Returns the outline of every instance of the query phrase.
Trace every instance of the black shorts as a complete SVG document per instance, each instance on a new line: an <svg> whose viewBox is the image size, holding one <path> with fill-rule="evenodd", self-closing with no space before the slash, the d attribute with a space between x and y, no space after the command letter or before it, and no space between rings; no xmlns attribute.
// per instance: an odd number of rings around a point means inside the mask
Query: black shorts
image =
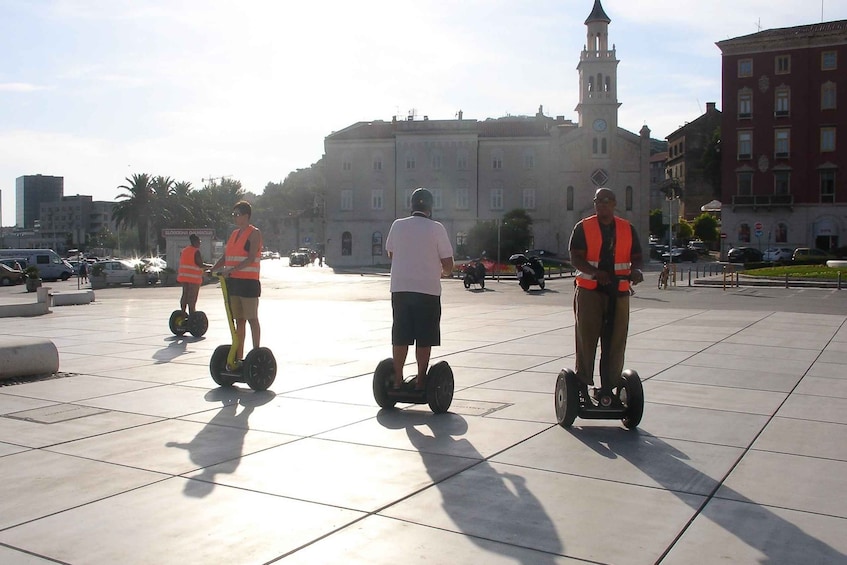
<svg viewBox="0 0 847 565"><path fill-rule="evenodd" d="M440 346L440 323L441 311L440 296L411 292L393 292L392 297L393 323L392 330L392 345L411 345L415 344L420 347Z"/></svg>

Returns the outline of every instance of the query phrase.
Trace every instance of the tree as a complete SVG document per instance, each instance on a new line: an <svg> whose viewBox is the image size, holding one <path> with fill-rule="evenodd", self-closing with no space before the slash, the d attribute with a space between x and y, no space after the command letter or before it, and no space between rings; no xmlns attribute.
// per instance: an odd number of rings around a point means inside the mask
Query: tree
<svg viewBox="0 0 847 565"><path fill-rule="evenodd" d="M150 205L152 197L151 178L147 173L135 174L124 179L128 184L116 187L127 192L116 197L121 200L113 205L113 217L118 227L123 226L129 228L137 227L138 231L139 245L142 253L146 255L149 249L149 239L148 235L150 218Z"/></svg>
<svg viewBox="0 0 847 565"><path fill-rule="evenodd" d="M155 239L158 249L164 249L166 245L166 241L162 233L163 228L168 227L172 225L173 212L171 196L175 180L160 175L153 178L151 182L150 224L154 232Z"/></svg>
<svg viewBox="0 0 847 565"><path fill-rule="evenodd" d="M649 228L650 234L657 236L660 239L666 234L666 226L663 222L663 213L661 209L655 209L650 211L649 216Z"/></svg>
<svg viewBox="0 0 847 565"><path fill-rule="evenodd" d="M695 235L704 242L713 242L717 241L719 237L718 228L718 222L716 218L710 214L705 212L693 219L693 230Z"/></svg>
<svg viewBox="0 0 847 565"><path fill-rule="evenodd" d="M501 261L505 260L513 254L525 251L532 245L532 219L524 209L515 209L504 214L503 218L499 223L499 253ZM496 220L478 222L473 226L468 234L466 244L467 250L470 256L479 257L484 250L489 259L496 260L498 253L498 224Z"/></svg>

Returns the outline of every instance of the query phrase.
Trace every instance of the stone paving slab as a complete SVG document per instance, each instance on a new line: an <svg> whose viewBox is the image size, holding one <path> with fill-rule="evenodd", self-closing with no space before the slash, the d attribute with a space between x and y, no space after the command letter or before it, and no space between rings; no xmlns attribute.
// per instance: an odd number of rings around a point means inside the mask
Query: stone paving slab
<svg viewBox="0 0 847 565"><path fill-rule="evenodd" d="M377 362L388 356L391 319L386 278L333 275L297 269L286 277L313 276L311 285L269 280L262 295L263 343L274 350L281 367L271 391L256 393L241 385L227 390L213 384L207 366L212 350L230 340L217 289L204 287L199 305L210 318L210 331L202 338L170 336L166 321L178 300L179 288L107 289L90 305L55 308L48 317L0 319L0 333L52 339L60 353L60 377L0 387L0 501L0 563L26 564L203 563L473 563L594 564L709 563L841 564L847 560L843 499L847 490L847 393L847 313L847 292L805 289L715 289L682 287L658 292L653 281L634 296L627 363L644 379L645 413L638 431L626 431L618 421L579 420L568 431L555 424L553 391L558 370L573 366L572 280L551 280L546 291L524 294L514 282L492 283L490 292L472 293L445 281L442 347L434 349L434 359L446 359L454 369L457 391L449 414L433 415L425 404L381 411L372 399L372 373Z"/></svg>

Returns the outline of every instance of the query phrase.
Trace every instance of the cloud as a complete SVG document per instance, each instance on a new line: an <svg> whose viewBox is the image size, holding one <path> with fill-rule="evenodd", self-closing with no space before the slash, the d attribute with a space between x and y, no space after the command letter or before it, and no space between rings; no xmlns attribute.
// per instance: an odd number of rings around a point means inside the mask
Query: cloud
<svg viewBox="0 0 847 565"><path fill-rule="evenodd" d="M7 92L22 92L20 93L32 92L42 90L47 90L49 87L29 83L13 82L8 83L0 83L0 91Z"/></svg>

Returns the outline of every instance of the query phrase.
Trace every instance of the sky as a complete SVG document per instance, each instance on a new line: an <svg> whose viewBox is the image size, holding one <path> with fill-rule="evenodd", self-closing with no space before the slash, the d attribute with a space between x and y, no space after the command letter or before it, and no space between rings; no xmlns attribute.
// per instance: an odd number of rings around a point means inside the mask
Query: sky
<svg viewBox="0 0 847 565"><path fill-rule="evenodd" d="M281 182L291 172L317 162L323 154L325 136L361 121L403 119L413 112L420 119L454 119L460 109L467 120L535 114L541 105L545 114L577 121L579 55L586 42L585 22L595 0L309 0L0 0L0 182L3 227L15 224L15 178L36 173L64 177L64 195L91 195L96 200L116 200L127 177L140 173L168 176L201 189L206 179L225 177L240 180L245 189L260 194L268 182ZM705 112L706 102L720 102L720 51L714 42L767 29L847 19L847 0L602 0L610 21L609 34L618 58L619 127L637 133L646 123L653 138L661 139Z"/></svg>

